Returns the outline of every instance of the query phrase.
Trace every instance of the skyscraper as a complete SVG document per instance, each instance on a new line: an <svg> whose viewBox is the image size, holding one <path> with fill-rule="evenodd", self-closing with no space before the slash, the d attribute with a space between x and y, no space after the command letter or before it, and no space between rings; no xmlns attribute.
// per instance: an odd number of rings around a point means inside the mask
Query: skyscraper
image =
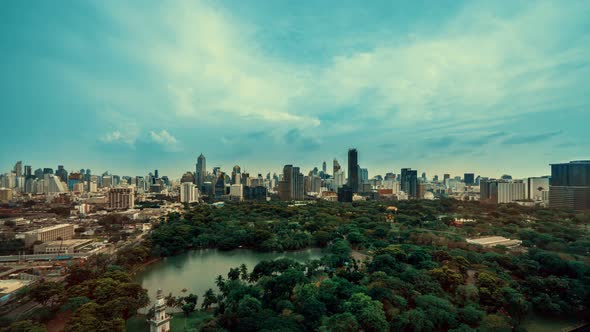
<svg viewBox="0 0 590 332"><path fill-rule="evenodd" d="M14 173L15 173L17 177L21 177L23 175L22 172L22 161L17 161L14 167Z"/></svg>
<svg viewBox="0 0 590 332"><path fill-rule="evenodd" d="M335 175L339 170L340 172L341 167L338 161L336 160L338 159L334 159L333 162L333 173L334 177Z"/></svg>
<svg viewBox="0 0 590 332"><path fill-rule="evenodd" d="M279 198L286 201L291 200L304 200L304 175L300 173L299 167L295 167L292 165L285 165L283 169L283 179L279 183Z"/></svg>
<svg viewBox="0 0 590 332"><path fill-rule="evenodd" d="M549 206L555 208L562 208L576 210L590 210L590 160L585 160L581 161L572 161L568 163L551 164L551 176L549 190Z"/></svg>
<svg viewBox="0 0 590 332"><path fill-rule="evenodd" d="M466 185L472 185L476 182L475 181L474 173L465 173L464 176L464 181Z"/></svg>
<svg viewBox="0 0 590 332"><path fill-rule="evenodd" d="M359 175L358 154L357 150L353 148L348 150L348 186L352 189L353 193L357 193L359 190Z"/></svg>
<svg viewBox="0 0 590 332"><path fill-rule="evenodd" d="M240 166L236 165L233 168L233 170L231 176L231 184L241 184L241 170Z"/></svg>
<svg viewBox="0 0 590 332"><path fill-rule="evenodd" d="M29 165L25 165L24 168L24 175L26 179L28 179L32 177L32 167Z"/></svg>
<svg viewBox="0 0 590 332"><path fill-rule="evenodd" d="M55 173L60 179L62 181L67 183L68 179L68 173L65 169L63 165L58 165L58 168L56 172Z"/></svg>
<svg viewBox="0 0 590 332"><path fill-rule="evenodd" d="M206 173L206 160L205 156L201 153L198 158L196 166L195 179L197 185L200 190L202 186L205 181Z"/></svg>
<svg viewBox="0 0 590 332"><path fill-rule="evenodd" d="M412 170L409 168L402 168L400 174L400 190L407 193L407 174L409 170Z"/></svg>
<svg viewBox="0 0 590 332"><path fill-rule="evenodd" d="M323 161L322 166L322 170L324 174L327 172L327 166L326 161Z"/></svg>

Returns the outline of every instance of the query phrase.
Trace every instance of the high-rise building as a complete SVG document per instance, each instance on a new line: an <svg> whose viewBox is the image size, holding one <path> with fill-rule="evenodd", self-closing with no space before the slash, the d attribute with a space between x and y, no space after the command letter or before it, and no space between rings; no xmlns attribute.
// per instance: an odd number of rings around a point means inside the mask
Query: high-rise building
<svg viewBox="0 0 590 332"><path fill-rule="evenodd" d="M22 161L17 161L14 167L14 173L15 173L17 177L19 177L23 176L22 171Z"/></svg>
<svg viewBox="0 0 590 332"><path fill-rule="evenodd" d="M108 204L110 209L130 209L134 208L134 193L133 188L111 188L108 192Z"/></svg>
<svg viewBox="0 0 590 332"><path fill-rule="evenodd" d="M334 190L336 190L336 191L344 185L346 184L345 181L345 175L344 171L340 170L339 170L334 173L334 178L333 182Z"/></svg>
<svg viewBox="0 0 590 332"><path fill-rule="evenodd" d="M43 170L43 174L54 174L53 169L51 168L44 168Z"/></svg>
<svg viewBox="0 0 590 332"><path fill-rule="evenodd" d="M358 162L358 153L356 149L352 148L348 150L348 186L352 189L353 193L357 193L359 190L360 179L359 178L360 172Z"/></svg>
<svg viewBox="0 0 590 332"><path fill-rule="evenodd" d="M336 173L341 170L341 167L338 161L336 160L338 159L334 159L333 162L333 175L335 176Z"/></svg>
<svg viewBox="0 0 590 332"><path fill-rule="evenodd" d="M183 203L191 203L198 202L199 200L199 191L197 187L194 183L190 182L182 182L180 188L180 202Z"/></svg>
<svg viewBox="0 0 590 332"><path fill-rule="evenodd" d="M201 153L198 158L196 165L195 179L197 186L201 189L207 175L206 166L206 160L205 156Z"/></svg>
<svg viewBox="0 0 590 332"><path fill-rule="evenodd" d="M236 165L233 168L231 176L231 184L241 184L241 170L240 166Z"/></svg>
<svg viewBox="0 0 590 332"><path fill-rule="evenodd" d="M464 173L464 183L467 185L471 185L475 184L475 180L474 173Z"/></svg>
<svg viewBox="0 0 590 332"><path fill-rule="evenodd" d="M501 180L482 178L480 180L480 200L484 202L499 204L502 203L508 203L523 200L526 198L526 185L523 181L517 180Z"/></svg>
<svg viewBox="0 0 590 332"><path fill-rule="evenodd" d="M72 173L67 176L67 182L68 188L69 190L73 190L75 185L79 183L83 183L83 179L84 175L80 173Z"/></svg>
<svg viewBox="0 0 590 332"><path fill-rule="evenodd" d="M408 171L412 170L409 168L402 168L400 172L400 187L401 191L407 192L408 188L407 187L408 180L407 182L408 172Z"/></svg>
<svg viewBox="0 0 590 332"><path fill-rule="evenodd" d="M214 187L214 189L215 197L220 198L224 195L226 195L226 184L225 173L220 171L219 170L218 174Z"/></svg>
<svg viewBox="0 0 590 332"><path fill-rule="evenodd" d="M338 189L337 196L337 198L339 202L352 202L354 194L352 189L347 185L345 185Z"/></svg>
<svg viewBox="0 0 590 332"><path fill-rule="evenodd" d="M583 211L584 210L590 210L590 160L584 160L582 161L572 161L568 163L551 164L551 176L549 190L549 206L555 208L560 208Z"/></svg>
<svg viewBox="0 0 590 332"><path fill-rule="evenodd" d="M322 166L322 170L325 175L327 172L327 166L326 161L323 161Z"/></svg>
<svg viewBox="0 0 590 332"><path fill-rule="evenodd" d="M360 183L363 184L368 183L369 177L368 173L368 169L366 168L360 168Z"/></svg>
<svg viewBox="0 0 590 332"><path fill-rule="evenodd" d="M289 201L290 200L304 200L304 175L300 173L299 167L295 167L292 165L285 165L283 169L283 179L279 183L279 189L278 193L281 200Z"/></svg>
<svg viewBox="0 0 590 332"><path fill-rule="evenodd" d="M33 174L32 173L32 166L28 165L25 165L24 168L24 173L25 179L27 179L32 178Z"/></svg>
<svg viewBox="0 0 590 332"><path fill-rule="evenodd" d="M539 201L543 201L543 197L548 195L549 187L549 176L543 177L529 177L527 180L527 193L526 197L527 199L539 202Z"/></svg>
<svg viewBox="0 0 590 332"><path fill-rule="evenodd" d="M194 184L195 182L195 177L192 172L185 172L181 178L180 182L182 183L189 182Z"/></svg>
<svg viewBox="0 0 590 332"><path fill-rule="evenodd" d="M68 183L68 173L65 169L63 165L58 165L58 169L56 170L55 175L59 177L61 181Z"/></svg>
<svg viewBox="0 0 590 332"><path fill-rule="evenodd" d="M243 199L243 185L241 184L232 184L230 187L230 199L234 201L242 201ZM258 186L256 187L260 187L262 186Z"/></svg>
<svg viewBox="0 0 590 332"><path fill-rule="evenodd" d="M36 169L34 173L35 178L39 179L43 179L44 172L43 171L40 167L39 169Z"/></svg>
<svg viewBox="0 0 590 332"><path fill-rule="evenodd" d="M66 186L64 182L62 182L60 178L52 174L46 174L44 178L45 192L46 194L51 193L64 193L68 191Z"/></svg>

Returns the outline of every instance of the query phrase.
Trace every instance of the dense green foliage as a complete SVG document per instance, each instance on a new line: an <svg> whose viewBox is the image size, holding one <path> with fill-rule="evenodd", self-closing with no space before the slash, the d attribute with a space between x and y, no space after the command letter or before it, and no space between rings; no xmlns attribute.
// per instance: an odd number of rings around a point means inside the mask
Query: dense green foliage
<svg viewBox="0 0 590 332"><path fill-rule="evenodd" d="M590 290L587 215L515 206L487 206L472 202L442 201L396 201L395 223L386 222L387 206L376 202L352 204L319 203L291 208L281 203L253 203L227 204L222 209L198 205L183 216L171 215L168 221L155 228L151 238L155 255L170 255L198 247L215 247L227 250L242 247L263 251L296 249L312 246L327 247L323 260L302 264L286 259L259 263L249 274L242 268L231 269L226 278L219 277L217 298L210 293L202 295L212 300L207 306L214 305L216 316L205 325L204 330L223 329L241 331L267 330L376 331L390 330L509 331L517 327L523 318L533 311L546 316L564 317L570 315L581 317L589 316ZM499 235L523 240L523 250L510 251L505 248L488 249L466 243L465 238L480 235ZM363 264L351 256L352 250L369 253L369 260ZM456 227L451 226L454 217L473 218L475 222Z"/></svg>

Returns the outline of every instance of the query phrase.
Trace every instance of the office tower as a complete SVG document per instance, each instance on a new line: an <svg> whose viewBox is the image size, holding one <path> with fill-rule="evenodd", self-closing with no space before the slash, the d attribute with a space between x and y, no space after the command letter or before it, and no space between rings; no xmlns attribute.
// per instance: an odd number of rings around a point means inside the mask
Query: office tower
<svg viewBox="0 0 590 332"><path fill-rule="evenodd" d="M84 181L87 182L91 181L91 176L92 178L91 171L90 169L86 169L84 176Z"/></svg>
<svg viewBox="0 0 590 332"><path fill-rule="evenodd" d="M479 186L480 184L481 176L478 175L475 180L475 185Z"/></svg>
<svg viewBox="0 0 590 332"><path fill-rule="evenodd" d="M548 196L549 186L549 177L529 177L527 180L527 193L526 198L530 200L537 201L544 201L543 196Z"/></svg>
<svg viewBox="0 0 590 332"><path fill-rule="evenodd" d="M325 175L327 172L327 166L326 161L323 161L322 166L322 170Z"/></svg>
<svg viewBox="0 0 590 332"><path fill-rule="evenodd" d="M551 164L551 176L549 190L549 206L555 208L560 208L576 210L590 210L590 160L585 160L581 161L572 161L568 163Z"/></svg>
<svg viewBox="0 0 590 332"><path fill-rule="evenodd" d="M130 209L134 208L134 193L133 188L111 188L108 192L108 205L110 209Z"/></svg>
<svg viewBox="0 0 590 332"><path fill-rule="evenodd" d="M360 168L360 183L363 184L367 183L369 179L368 170L367 168Z"/></svg>
<svg viewBox="0 0 590 332"><path fill-rule="evenodd" d="M450 179L450 174L444 174L443 177L443 183L446 183L447 180Z"/></svg>
<svg viewBox="0 0 590 332"><path fill-rule="evenodd" d="M236 165L233 168L231 176L231 184L241 184L241 170L240 166Z"/></svg>
<svg viewBox="0 0 590 332"><path fill-rule="evenodd" d="M22 171L22 161L17 161L14 167L14 173L15 173L17 177L19 177L23 176Z"/></svg>
<svg viewBox="0 0 590 332"><path fill-rule="evenodd" d="M220 171L217 171L218 175L215 182L214 189L215 197L219 198L226 194L226 182L225 173Z"/></svg>
<svg viewBox="0 0 590 332"><path fill-rule="evenodd" d="M183 203L191 203L198 202L199 200L199 191L197 187L194 183L190 182L182 182L180 188L180 202Z"/></svg>
<svg viewBox="0 0 590 332"><path fill-rule="evenodd" d="M337 172L341 170L341 167L338 161L336 160L338 159L334 159L333 162L333 175L337 173Z"/></svg>
<svg viewBox="0 0 590 332"><path fill-rule="evenodd" d="M408 170L407 173L406 182L407 193L409 197L414 198L418 198L418 181L417 170Z"/></svg>
<svg viewBox="0 0 590 332"><path fill-rule="evenodd" d="M285 165L283 169L283 179L279 183L279 198L286 201L291 200L304 200L304 175L300 173L299 167L293 167L293 165Z"/></svg>
<svg viewBox="0 0 590 332"><path fill-rule="evenodd" d="M33 174L32 173L32 166L28 165L25 165L24 168L24 173L25 179L27 179L32 178Z"/></svg>
<svg viewBox="0 0 590 332"><path fill-rule="evenodd" d="M348 150L348 186L352 189L353 193L357 193L359 190L359 174L360 172L358 162L358 153L356 149L353 148Z"/></svg>
<svg viewBox="0 0 590 332"><path fill-rule="evenodd" d="M66 182L67 184L68 178L68 173L65 169L63 165L58 165L58 169L56 170L55 175L59 177L61 181Z"/></svg>
<svg viewBox="0 0 590 332"><path fill-rule="evenodd" d="M475 184L474 173L464 173L464 183L467 185L471 185Z"/></svg>
<svg viewBox="0 0 590 332"><path fill-rule="evenodd" d="M44 172L43 171L40 167L39 169L36 169L34 173L35 178L39 179L43 179Z"/></svg>
<svg viewBox="0 0 590 332"><path fill-rule="evenodd" d="M212 173L215 179L216 178L218 177L220 172L221 172L221 168L219 167L213 167Z"/></svg>
<svg viewBox="0 0 590 332"><path fill-rule="evenodd" d="M103 188L108 188L113 186L113 181L111 176L107 175L104 175L100 178L102 179L101 183Z"/></svg>
<svg viewBox="0 0 590 332"><path fill-rule="evenodd" d="M497 201L497 181L493 179L489 179L485 177L481 177L483 178L480 178L480 201Z"/></svg>
<svg viewBox="0 0 590 332"><path fill-rule="evenodd" d="M400 172L400 190L407 193L408 188L407 187L408 179L407 181L408 173L411 169L409 168L402 168Z"/></svg>
<svg viewBox="0 0 590 332"><path fill-rule="evenodd" d="M206 167L206 160L205 156L201 153L198 158L196 165L195 180L197 185L201 190L201 187L205 181L205 178L207 174Z"/></svg>
<svg viewBox="0 0 590 332"><path fill-rule="evenodd" d="M157 169L155 169L154 173L154 177L155 179L159 179L159 173Z"/></svg>
<svg viewBox="0 0 590 332"><path fill-rule="evenodd" d="M354 194L352 189L347 185L345 185L338 189L337 196L337 198L339 202L352 202Z"/></svg>
<svg viewBox="0 0 590 332"><path fill-rule="evenodd" d="M433 182L438 182L439 180L439 179L438 175L434 175L433 180Z"/></svg>
<svg viewBox="0 0 590 332"><path fill-rule="evenodd" d="M423 172L421 175L421 181L425 182L427 181L427 177L426 172Z"/></svg>
<svg viewBox="0 0 590 332"><path fill-rule="evenodd" d="M54 173L52 168L44 168L43 170L43 174L52 174Z"/></svg>
<svg viewBox="0 0 590 332"><path fill-rule="evenodd" d="M391 172L390 172L386 173L386 174L384 178L385 181L395 181L396 177L395 173Z"/></svg>

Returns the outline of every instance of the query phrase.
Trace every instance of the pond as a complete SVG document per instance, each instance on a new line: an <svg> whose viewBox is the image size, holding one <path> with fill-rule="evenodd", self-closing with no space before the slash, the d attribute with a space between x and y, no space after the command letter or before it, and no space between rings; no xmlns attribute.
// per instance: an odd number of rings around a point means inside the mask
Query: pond
<svg viewBox="0 0 590 332"><path fill-rule="evenodd" d="M157 290L161 288L165 294L171 293L176 296L183 296L191 293L199 295L199 304L204 293L210 288L217 292L215 280L218 275L222 275L225 279L230 268L238 267L242 264L246 264L250 272L256 264L264 260L272 260L280 258L290 258L300 262L321 258L323 255L321 249L312 248L303 250L279 253L275 252L263 253L245 249L241 249L229 251L221 251L214 249L198 250L190 251L180 255L169 257L148 266L144 270L137 274L135 279L142 284L143 288L147 289L150 300L154 301ZM145 321L145 316L140 315L129 320L127 326L127 331L147 331L148 327ZM148 310L140 310L144 314Z"/></svg>

